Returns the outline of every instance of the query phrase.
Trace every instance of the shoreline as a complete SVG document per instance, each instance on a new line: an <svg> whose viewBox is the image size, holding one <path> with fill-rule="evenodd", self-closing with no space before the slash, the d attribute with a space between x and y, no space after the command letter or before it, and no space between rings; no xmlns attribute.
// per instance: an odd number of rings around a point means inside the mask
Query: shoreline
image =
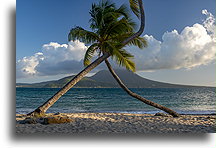
<svg viewBox="0 0 216 148"><path fill-rule="evenodd" d="M61 113L66 114L70 113L68 114L79 113L112 113L116 114L120 113L127 114L155 114L160 112L163 113L168 114L165 112L160 110L159 112L159 110L145 111L120 111L122 110L116 111L96 111L98 110L92 111L76 111L68 112L64 112L60 110L59 111L51 112L47 112L47 114L52 114L60 112ZM174 110L181 115L216 115L216 111L215 110L213 111L214 110L208 111L190 111ZM15 113L17 114L27 114L35 109L31 109L33 110L25 111L19 111Z"/></svg>
<svg viewBox="0 0 216 148"><path fill-rule="evenodd" d="M44 117L51 123L45 124L38 123L34 124L22 124L22 122L27 116L23 114L16 114L16 134L52 134L56 133L67 134L125 134L135 134L158 133L216 133L216 116L211 114L207 115L182 115L178 118L174 118L171 116L166 114L163 116L156 116L153 114L142 114L120 113L61 113L57 114L49 113ZM64 122L58 124L52 119L60 119Z"/></svg>

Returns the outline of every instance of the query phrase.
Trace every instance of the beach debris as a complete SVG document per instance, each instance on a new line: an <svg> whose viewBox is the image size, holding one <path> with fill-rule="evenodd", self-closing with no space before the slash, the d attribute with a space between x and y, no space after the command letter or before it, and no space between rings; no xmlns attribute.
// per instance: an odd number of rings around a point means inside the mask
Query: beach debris
<svg viewBox="0 0 216 148"><path fill-rule="evenodd" d="M49 116L47 117L42 117L38 118L34 117L27 117L23 120L20 120L19 123L22 124L36 124L38 123L47 125L45 124L56 124L69 123L74 121L74 120L66 116Z"/></svg>
<svg viewBox="0 0 216 148"><path fill-rule="evenodd" d="M153 116L158 116L166 117L170 116L164 113L159 112L157 113Z"/></svg>
<svg viewBox="0 0 216 148"><path fill-rule="evenodd" d="M58 112L53 115L60 115L62 113Z"/></svg>
<svg viewBox="0 0 216 148"><path fill-rule="evenodd" d="M26 117L28 118L23 119L25 120L20 120L19 123L22 124L36 124L37 122L36 118Z"/></svg>

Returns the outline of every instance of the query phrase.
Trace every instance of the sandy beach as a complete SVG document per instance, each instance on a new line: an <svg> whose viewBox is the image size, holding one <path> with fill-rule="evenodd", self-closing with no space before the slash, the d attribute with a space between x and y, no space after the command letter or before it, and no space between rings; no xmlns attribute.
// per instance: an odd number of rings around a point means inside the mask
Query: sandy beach
<svg viewBox="0 0 216 148"><path fill-rule="evenodd" d="M155 116L152 114L138 114L116 113L61 113L56 115L54 114L46 114L46 118L36 119L44 122L33 122L30 124L25 120L27 115L17 114L16 117L16 133L19 134L60 134L58 133L65 134L135 134L158 133L216 133L215 115L183 115L178 118L174 118L168 115L166 116ZM54 119L60 119L61 123L56 123Z"/></svg>

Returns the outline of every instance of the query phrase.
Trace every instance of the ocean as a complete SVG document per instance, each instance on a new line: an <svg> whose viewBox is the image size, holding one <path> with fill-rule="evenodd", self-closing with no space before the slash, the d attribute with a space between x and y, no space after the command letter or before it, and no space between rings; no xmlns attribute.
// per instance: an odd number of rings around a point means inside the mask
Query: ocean
<svg viewBox="0 0 216 148"><path fill-rule="evenodd" d="M142 102L130 96L120 88L72 88L53 105L47 112L50 113L62 112L62 113L93 112L101 112L124 113L136 113L140 114L145 113L153 113L162 112L160 110L145 104ZM130 90L150 100L170 108L182 114L211 114L216 113L216 88L134 88ZM16 113L28 113L32 111L47 100L59 90L59 88L16 88Z"/></svg>

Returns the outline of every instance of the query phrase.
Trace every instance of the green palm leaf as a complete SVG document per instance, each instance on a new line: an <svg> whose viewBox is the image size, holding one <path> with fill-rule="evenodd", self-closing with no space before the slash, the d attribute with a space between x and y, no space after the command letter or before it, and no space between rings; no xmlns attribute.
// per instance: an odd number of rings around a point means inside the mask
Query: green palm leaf
<svg viewBox="0 0 216 148"><path fill-rule="evenodd" d="M137 37L131 41L126 45L130 45L129 46L131 45L136 46L141 49L142 49L148 45L146 39L143 37ZM125 40L127 38L133 34L134 33L128 32L130 33L119 34L110 38L110 40L113 40L117 42L121 42Z"/></svg>
<svg viewBox="0 0 216 148"><path fill-rule="evenodd" d="M124 4L120 6L119 9L116 10L115 13L123 16L126 18L129 18L130 16L129 11L126 5L125 6Z"/></svg>
<svg viewBox="0 0 216 148"><path fill-rule="evenodd" d="M129 0L131 10L132 10L135 15L139 18L140 18L140 11L139 7L138 0Z"/></svg>
<svg viewBox="0 0 216 148"><path fill-rule="evenodd" d="M125 67L125 68L134 72L135 72L135 63L131 60L135 57L133 55L129 53L124 49L120 49L118 50L114 50L113 55L113 57L117 63L121 66Z"/></svg>
<svg viewBox="0 0 216 148"><path fill-rule="evenodd" d="M84 57L84 61L82 62L84 62L84 66L88 66L91 62L92 57L93 57L95 52L97 49L99 44L97 43L92 44L90 47L89 46L86 52Z"/></svg>
<svg viewBox="0 0 216 148"><path fill-rule="evenodd" d="M125 68L134 72L135 72L135 63L131 60L135 57L124 49L118 47L122 46L121 45L120 43L116 43L106 42L104 46L107 48L105 51L109 51L109 52L111 55L112 59L113 59L121 66L125 67Z"/></svg>
<svg viewBox="0 0 216 148"><path fill-rule="evenodd" d="M112 17L114 17L116 19L118 17L116 12L115 14L111 14L115 11L116 11L116 7L114 3L112 3L109 1L99 1L101 2L97 5L98 4L94 4L93 3L92 8L89 13L90 13L90 14L92 18L88 21L92 24L90 26L93 30L97 29L101 29L105 26L104 25L113 20L113 18ZM105 16L108 15L108 17ZM109 16L113 16L111 17Z"/></svg>
<svg viewBox="0 0 216 148"><path fill-rule="evenodd" d="M94 43L94 42L99 40L99 36L96 33L88 31L82 28L77 26L77 27L71 29L69 35L68 34L68 39L69 41L80 40L80 41L86 43L84 44L89 44Z"/></svg>
<svg viewBox="0 0 216 148"><path fill-rule="evenodd" d="M132 45L136 46L141 49L144 49L144 47L147 47L147 42L145 38L143 37L136 37L136 38L129 42L128 45Z"/></svg>
<svg viewBox="0 0 216 148"><path fill-rule="evenodd" d="M109 24L109 26L105 29L103 34L105 34L107 39L108 38L110 37L108 36L115 36L119 34L121 34L121 35L126 33L129 32L133 32L135 27L136 27L136 23L128 19L124 18L121 19L117 22L116 22Z"/></svg>
<svg viewBox="0 0 216 148"><path fill-rule="evenodd" d="M89 20L90 24L90 27L94 32L88 31L80 27L76 27L72 28L68 36L68 40L79 40L87 44L93 44L89 46L84 57L84 62L83 60L85 66L89 65L93 56L96 51L99 51L99 56L101 52L102 53L109 53L114 60L121 66L123 66L132 71L135 71L135 64L133 61L134 56L126 51L123 47L129 45L133 45L142 48L146 47L147 45L145 38L139 37L136 38L127 44L123 46L121 43L127 38L133 35L136 27L136 23L132 21L127 8L126 5L123 5L118 8L116 8L115 4L107 0L103 0L98 4L93 4L90 11L91 19ZM140 15L138 0L130 0L130 6L134 14L139 18Z"/></svg>

